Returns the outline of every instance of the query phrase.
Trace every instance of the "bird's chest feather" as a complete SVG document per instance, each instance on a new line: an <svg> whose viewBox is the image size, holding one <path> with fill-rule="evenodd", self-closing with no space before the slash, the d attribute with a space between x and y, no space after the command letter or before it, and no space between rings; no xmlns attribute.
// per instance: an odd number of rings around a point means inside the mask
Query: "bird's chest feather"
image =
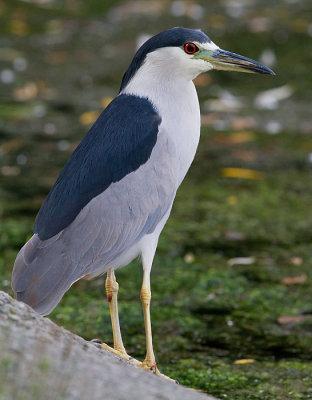
<svg viewBox="0 0 312 400"><path fill-rule="evenodd" d="M178 161L178 186L182 181L194 158L198 144L200 135L200 110L196 90L192 82L185 87L179 87L167 94L167 98L164 102L165 97L156 105L162 117L162 122L160 126L160 134L166 135L171 143Z"/></svg>

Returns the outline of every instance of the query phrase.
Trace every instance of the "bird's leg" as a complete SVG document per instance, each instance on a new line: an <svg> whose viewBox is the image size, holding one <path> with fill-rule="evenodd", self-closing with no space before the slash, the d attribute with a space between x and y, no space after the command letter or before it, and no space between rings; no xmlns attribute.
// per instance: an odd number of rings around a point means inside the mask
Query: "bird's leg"
<svg viewBox="0 0 312 400"><path fill-rule="evenodd" d="M109 268L107 275L106 283L106 287L107 297L109 304L111 319L113 333L114 349L119 352L124 353L126 352L123 343L121 335L119 320L118 307L118 297L119 285L117 281L113 270Z"/></svg>
<svg viewBox="0 0 312 400"><path fill-rule="evenodd" d="M144 268L143 273L143 282L141 290L141 300L143 309L144 319L146 338L146 356L141 366L143 369L147 369L157 373L157 368L153 349L152 338L152 334L150 314L150 303L151 299L150 280L150 270L145 270Z"/></svg>
<svg viewBox="0 0 312 400"><path fill-rule="evenodd" d="M117 297L118 295L119 285L117 281L113 270L109 268L107 275L106 283L106 287L107 297L109 304L111 319L113 333L114 349L104 343L102 344L102 348L108 350L121 357L127 360L136 365L140 365L141 363L128 355L123 344L120 328L118 310L118 302Z"/></svg>
<svg viewBox="0 0 312 400"><path fill-rule="evenodd" d="M146 356L140 367L145 370L152 372L157 375L160 376L173 383L178 383L178 382L159 372L156 364L155 357L153 349L152 337L152 333L150 313L151 292L150 287L150 269L143 269L143 281L141 291L141 300L143 309L146 338Z"/></svg>

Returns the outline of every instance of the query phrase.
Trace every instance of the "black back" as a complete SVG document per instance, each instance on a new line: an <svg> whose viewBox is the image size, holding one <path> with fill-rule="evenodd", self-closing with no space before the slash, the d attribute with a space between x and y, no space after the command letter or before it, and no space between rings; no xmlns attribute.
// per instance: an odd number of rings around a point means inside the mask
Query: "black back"
<svg viewBox="0 0 312 400"><path fill-rule="evenodd" d="M130 173L137 169L148 160L157 139L158 129L161 119L151 103L145 98L122 94L115 98L102 113L74 152L62 171L43 204L36 218L34 230L41 240L49 239L68 226L88 202L108 188L112 183L117 182Z"/></svg>

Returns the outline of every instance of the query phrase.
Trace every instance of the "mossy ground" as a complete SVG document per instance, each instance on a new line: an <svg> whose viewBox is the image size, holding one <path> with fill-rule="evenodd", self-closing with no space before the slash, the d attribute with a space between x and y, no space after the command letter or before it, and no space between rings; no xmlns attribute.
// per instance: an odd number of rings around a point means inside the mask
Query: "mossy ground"
<svg viewBox="0 0 312 400"><path fill-rule="evenodd" d="M185 385L205 391L218 397L236 400L285 399L312 399L312 285L311 281L312 261L312 169L308 160L312 147L311 131L283 128L277 135L269 135L260 124L247 133L248 140L236 141L239 129L225 128L219 133L210 126L203 126L201 141L196 159L179 192L170 218L161 236L152 272L152 319L155 349L160 370ZM29 162L1 175L0 288L11 293L10 280L12 266L17 252L31 233L35 214L59 170L86 129L76 122L90 100L91 93L96 92L93 102L97 106L102 95L115 93L122 68L116 60L116 72L106 71L102 77L98 64L91 67L90 73L95 85L90 88L77 78L92 60L94 41L78 71L69 69L75 57L76 45L87 42L88 34L96 43L88 24L81 22L81 33L66 42L61 50L69 53L69 61L58 64L45 65L46 52L42 49L42 59L34 54L39 77L48 76L46 85L58 91L54 100L47 100L40 91L37 99L16 102L11 99L12 91L8 90L1 99L2 166L15 166L18 154L26 154ZM76 283L51 315L53 321L88 339L100 338L111 345L112 337L103 276L93 281ZM139 260L117 272L120 288L119 299L120 317L125 345L129 353L140 359L144 358L145 342L142 312L139 297L142 273ZM232 89L243 96L251 96L251 92L294 80L303 110L308 96L304 88L311 74L301 67L287 76L286 62L295 58L295 51L309 46L299 31L294 31L287 42L288 60L284 45L276 45L276 51L281 60L280 76L276 82L222 73L211 86L212 92L216 84ZM236 27L235 35L224 32L223 43L239 43L243 54L249 46L257 58L257 49L269 41L270 33L266 33L267 39L253 34L245 34ZM245 168L262 172L261 176L254 174L251 179L225 177L224 168ZM51 15L34 7L39 22L28 30L36 29L43 35ZM67 10L52 11L54 20L66 25L65 18L82 19L78 6L75 17ZM39 120L29 116L39 106L46 105L47 113ZM56 132L49 136L41 134L47 123L56 125ZM21 53L28 34L18 38L14 42ZM127 51L120 30L116 35L118 48ZM31 74L16 81L16 87L35 77ZM210 91L200 86L200 97L204 101ZM29 10L17 2L21 15L28 15ZM31 46L25 53L31 66L31 55L34 50ZM136 32L130 22L123 34ZM249 364L234 363L243 359L251 359ZM62 85L71 89L63 94ZM60 151L65 142L70 147ZM178 24L167 20L169 26ZM69 43L73 43L73 49L68 49ZM270 110L263 116L268 119ZM7 5L6 12L13 12Z"/></svg>
<svg viewBox="0 0 312 400"><path fill-rule="evenodd" d="M217 167L200 182L197 176L202 174L205 167L206 151L200 151L195 164L178 195L172 215L161 237L152 273L152 316L155 347L160 369L186 385L203 390L220 397L235 399L304 399L312 397L311 337L312 317L311 267L312 259L309 208L310 210L311 174L308 168L298 169L291 166L282 172L277 163L262 181L233 180L220 177ZM99 337L111 344L111 331L103 277L91 282L79 282L69 291L51 316L54 321L88 339ZM117 273L120 286L120 316L125 343L129 353L139 358L144 358L145 342L142 315L139 297L141 274L140 262L136 261ZM1 227L1 243L6 248L1 255L1 269L2 287L8 291L11 268L16 252L31 229L32 218L11 218L4 218ZM292 154L284 145L286 132L278 140L270 141L270 149L274 155L274 146L281 153ZM229 260L237 257L246 257L255 259L250 265L230 265ZM301 283L285 285L282 278L304 275L308 277ZM278 324L278 318L284 316L303 316L301 321L292 320L287 324ZM233 363L241 359L255 359L251 364L243 365ZM259 147L264 135L258 132L253 145ZM229 232L241 233L235 241ZM301 139L297 138L293 141L298 145ZM212 142L217 135L209 135Z"/></svg>

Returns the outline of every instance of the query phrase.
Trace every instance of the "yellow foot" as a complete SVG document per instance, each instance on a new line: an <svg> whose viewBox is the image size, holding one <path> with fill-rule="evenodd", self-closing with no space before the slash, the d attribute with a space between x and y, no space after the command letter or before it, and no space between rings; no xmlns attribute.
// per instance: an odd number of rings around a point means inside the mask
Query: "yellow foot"
<svg viewBox="0 0 312 400"><path fill-rule="evenodd" d="M141 366L142 363L134 358L128 355L125 350L118 350L111 347L104 343L102 343L101 346L101 348L110 352L126 360L130 363L137 366Z"/></svg>
<svg viewBox="0 0 312 400"><path fill-rule="evenodd" d="M172 383L178 384L180 383L176 380L174 380L167 376L161 373L157 367L156 362L152 363L145 360L141 363L140 368L142 368L144 370L154 374L163 378Z"/></svg>

